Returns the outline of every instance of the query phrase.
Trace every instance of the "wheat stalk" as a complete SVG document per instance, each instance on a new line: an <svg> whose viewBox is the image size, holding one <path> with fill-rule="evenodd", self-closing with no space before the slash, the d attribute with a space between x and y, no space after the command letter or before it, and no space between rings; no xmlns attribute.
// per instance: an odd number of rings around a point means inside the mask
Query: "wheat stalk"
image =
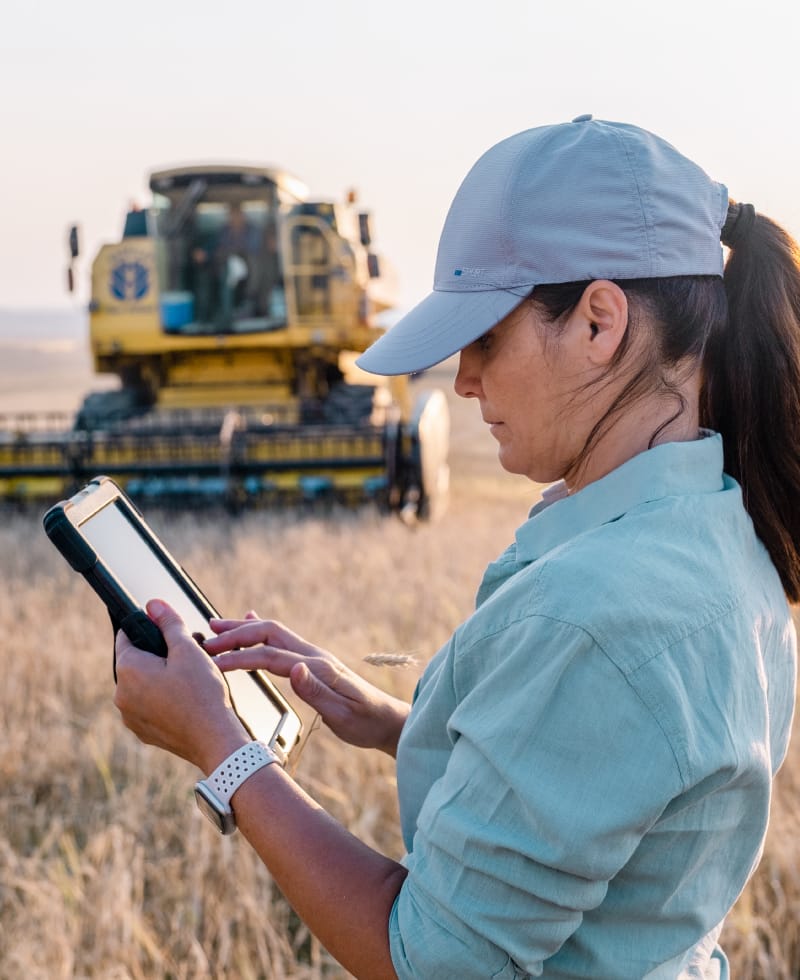
<svg viewBox="0 0 800 980"><path fill-rule="evenodd" d="M380 653L376 652L363 657L363 661L373 666L385 666L403 668L407 668L413 666L417 666L419 662L418 658L410 654L400 653Z"/></svg>

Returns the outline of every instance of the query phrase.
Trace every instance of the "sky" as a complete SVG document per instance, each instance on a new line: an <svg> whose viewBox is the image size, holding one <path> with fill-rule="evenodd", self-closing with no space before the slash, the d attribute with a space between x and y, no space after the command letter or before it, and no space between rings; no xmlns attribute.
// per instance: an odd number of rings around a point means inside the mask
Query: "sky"
<svg viewBox="0 0 800 980"><path fill-rule="evenodd" d="M184 163L235 162L275 166L300 176L315 197L342 198L351 187L372 216L375 244L398 271L400 309L409 308L430 290L438 238L449 203L470 166L487 147L521 129L569 120L580 114L639 124L668 140L728 187L732 197L751 202L800 238L800 130L799 119L800 5L793 0L674 0L667 4L641 0L528 0L405 0L396 3L362 0L143 0L123 6L102 0L31 0L7 6L0 18L0 214L0 309L85 308L91 260L101 242L118 240L128 202L147 203L148 172ZM66 292L67 228L79 224L83 248L73 297Z"/></svg>

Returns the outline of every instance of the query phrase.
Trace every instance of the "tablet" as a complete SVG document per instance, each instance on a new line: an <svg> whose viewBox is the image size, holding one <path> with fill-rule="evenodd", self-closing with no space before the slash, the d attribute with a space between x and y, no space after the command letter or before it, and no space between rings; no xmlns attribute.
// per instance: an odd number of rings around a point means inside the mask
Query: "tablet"
<svg viewBox="0 0 800 980"><path fill-rule="evenodd" d="M49 538L74 569L82 574L107 607L115 630L123 629L135 645L161 656L167 656L166 645L160 632L145 612L146 603L153 598L163 599L177 611L193 635L204 638L213 635L208 620L219 615L207 598L148 525L139 510L116 483L107 477L97 477L72 497L50 508L42 519ZM299 741L302 722L265 672L236 670L225 673L235 710L252 737L268 744L285 760Z"/></svg>

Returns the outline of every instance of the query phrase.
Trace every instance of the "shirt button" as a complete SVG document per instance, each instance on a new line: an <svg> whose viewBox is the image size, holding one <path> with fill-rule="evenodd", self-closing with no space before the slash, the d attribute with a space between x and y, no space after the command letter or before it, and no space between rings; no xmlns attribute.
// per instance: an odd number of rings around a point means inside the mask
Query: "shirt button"
<svg viewBox="0 0 800 980"><path fill-rule="evenodd" d="M580 114L571 121L574 123L584 122L591 121L593 117L592 114Z"/></svg>

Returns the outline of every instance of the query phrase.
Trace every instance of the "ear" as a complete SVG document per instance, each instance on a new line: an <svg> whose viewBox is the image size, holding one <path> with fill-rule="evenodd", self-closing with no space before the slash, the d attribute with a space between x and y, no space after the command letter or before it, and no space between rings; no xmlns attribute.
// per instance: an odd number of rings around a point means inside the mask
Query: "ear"
<svg viewBox="0 0 800 980"><path fill-rule="evenodd" d="M616 352L625 334L628 324L628 304L626 295L620 287L608 280L595 280L587 286L574 312L577 316L576 326L581 347L586 357L594 364L601 366L609 363Z"/></svg>

